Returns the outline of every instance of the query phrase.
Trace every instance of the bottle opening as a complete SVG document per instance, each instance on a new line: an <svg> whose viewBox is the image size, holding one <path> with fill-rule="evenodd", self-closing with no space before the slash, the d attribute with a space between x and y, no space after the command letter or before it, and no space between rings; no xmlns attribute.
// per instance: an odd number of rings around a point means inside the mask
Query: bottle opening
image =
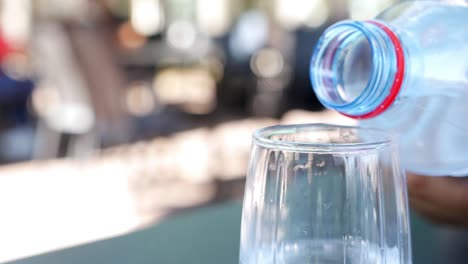
<svg viewBox="0 0 468 264"><path fill-rule="evenodd" d="M375 21L362 22L358 21L344 21L336 24L327 29L319 41L314 51L311 63L310 74L313 87L318 99L328 108L334 109L348 116L359 118L374 116L384 111L394 100L400 87L404 70L404 63L403 52L397 36L387 26Z"/></svg>
<svg viewBox="0 0 468 264"><path fill-rule="evenodd" d="M361 95L362 95L370 80L373 66L373 52L368 38L364 32L355 27L344 25L345 26L332 28L325 35L318 47L318 53L314 59L317 63L314 67L312 74L316 76L315 80L319 85L328 87L328 89L320 90L316 90L318 96L324 99L328 105L335 106L342 106L353 102Z"/></svg>
<svg viewBox="0 0 468 264"><path fill-rule="evenodd" d="M336 53L337 57L336 58L337 68L336 77L337 89L340 99L345 103L349 103L353 101L363 93L369 82L372 70L372 51L368 40L362 32L357 31L354 32L339 44L341 51Z"/></svg>

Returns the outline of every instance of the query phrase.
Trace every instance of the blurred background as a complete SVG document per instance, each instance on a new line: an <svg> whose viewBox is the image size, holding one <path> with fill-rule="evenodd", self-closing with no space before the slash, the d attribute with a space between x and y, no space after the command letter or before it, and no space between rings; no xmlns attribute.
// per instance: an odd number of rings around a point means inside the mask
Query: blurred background
<svg viewBox="0 0 468 264"><path fill-rule="evenodd" d="M252 131L271 124L317 122L352 124L351 120L323 110L313 94L309 81L308 65L314 44L324 29L332 23L344 19L370 19L397 0L67 0L0 0L0 164L0 262L5 262L117 236L122 239L136 230L151 230L155 228L169 228L171 222L178 221L197 238L197 225L190 229L182 219L200 210L212 218L194 217L201 223L226 224L224 240L217 243L231 259L225 256L224 263L237 263L240 206ZM467 240L464 232L436 227L413 215L412 224L415 263L467 263ZM136 243L124 243L127 250L161 237L143 237ZM32 258L23 263L55 263L47 258ZM153 251L149 250L139 263L151 263ZM68 260L56 263L71 263L74 258L70 252ZM221 213L207 212L212 206ZM171 234L162 238L170 244ZM182 260L161 263L189 263ZM204 244L203 239L194 239L195 243ZM112 259L111 263L129 263Z"/></svg>

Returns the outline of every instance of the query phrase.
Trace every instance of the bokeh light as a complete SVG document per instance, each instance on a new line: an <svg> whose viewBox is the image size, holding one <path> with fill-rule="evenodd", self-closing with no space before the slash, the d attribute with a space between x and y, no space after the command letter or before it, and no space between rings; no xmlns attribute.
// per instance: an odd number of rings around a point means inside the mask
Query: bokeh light
<svg viewBox="0 0 468 264"><path fill-rule="evenodd" d="M131 23L137 33L148 36L153 35L159 32L163 29L165 20L164 13L162 9L162 4L160 0L130 0L131 18Z"/></svg>
<svg viewBox="0 0 468 264"><path fill-rule="evenodd" d="M259 51L251 58L250 65L254 73L258 76L264 78L271 78L276 76L280 74L284 67L284 60L283 56L279 50L271 48L266 48Z"/></svg>
<svg viewBox="0 0 468 264"><path fill-rule="evenodd" d="M169 25L167 33L167 40L170 45L175 48L182 49L187 49L193 46L195 42L197 35L196 30L193 24L187 21L181 20L179 21L175 21Z"/></svg>
<svg viewBox="0 0 468 264"><path fill-rule="evenodd" d="M138 83L133 83L128 86L126 90L125 97L125 104L127 111L131 114L135 116L144 116L149 114L155 110L156 104L152 89L150 85L146 83L142 82L136 82Z"/></svg>
<svg viewBox="0 0 468 264"><path fill-rule="evenodd" d="M136 49L144 46L147 42L147 41L146 37L142 35L135 31L135 30L131 25L130 23L126 22L120 25L117 31L117 38L122 47L129 49Z"/></svg>

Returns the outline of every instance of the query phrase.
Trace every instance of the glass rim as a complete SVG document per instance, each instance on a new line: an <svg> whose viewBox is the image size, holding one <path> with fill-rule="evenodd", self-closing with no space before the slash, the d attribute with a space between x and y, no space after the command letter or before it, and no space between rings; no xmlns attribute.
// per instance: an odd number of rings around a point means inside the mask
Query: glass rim
<svg viewBox="0 0 468 264"><path fill-rule="evenodd" d="M277 125L265 127L257 130L253 133L253 143L269 149L291 151L332 153L343 152L372 151L371 150L392 146L391 145L396 145L395 134L380 129L362 126L352 126L332 124L322 123L310 123L306 124L299 124ZM277 135L297 134L298 132L313 131L340 130L338 129L349 129L359 131L365 131L377 136L378 139L359 142L348 143L334 142L307 142L271 139L272 136Z"/></svg>

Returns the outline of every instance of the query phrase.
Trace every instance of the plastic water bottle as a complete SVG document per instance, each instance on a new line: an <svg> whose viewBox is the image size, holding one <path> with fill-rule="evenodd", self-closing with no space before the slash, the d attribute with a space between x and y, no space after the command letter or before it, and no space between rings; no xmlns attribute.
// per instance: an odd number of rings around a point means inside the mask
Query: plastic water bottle
<svg viewBox="0 0 468 264"><path fill-rule="evenodd" d="M395 131L399 136L402 162L407 170L426 175L441 175L464 176L468 175L468 7L436 2L414 1L398 4L381 13L376 19L367 21L344 21L334 24L325 31L315 48L310 67L311 80L315 93L322 104L343 114L360 120L361 125L382 128Z"/></svg>

